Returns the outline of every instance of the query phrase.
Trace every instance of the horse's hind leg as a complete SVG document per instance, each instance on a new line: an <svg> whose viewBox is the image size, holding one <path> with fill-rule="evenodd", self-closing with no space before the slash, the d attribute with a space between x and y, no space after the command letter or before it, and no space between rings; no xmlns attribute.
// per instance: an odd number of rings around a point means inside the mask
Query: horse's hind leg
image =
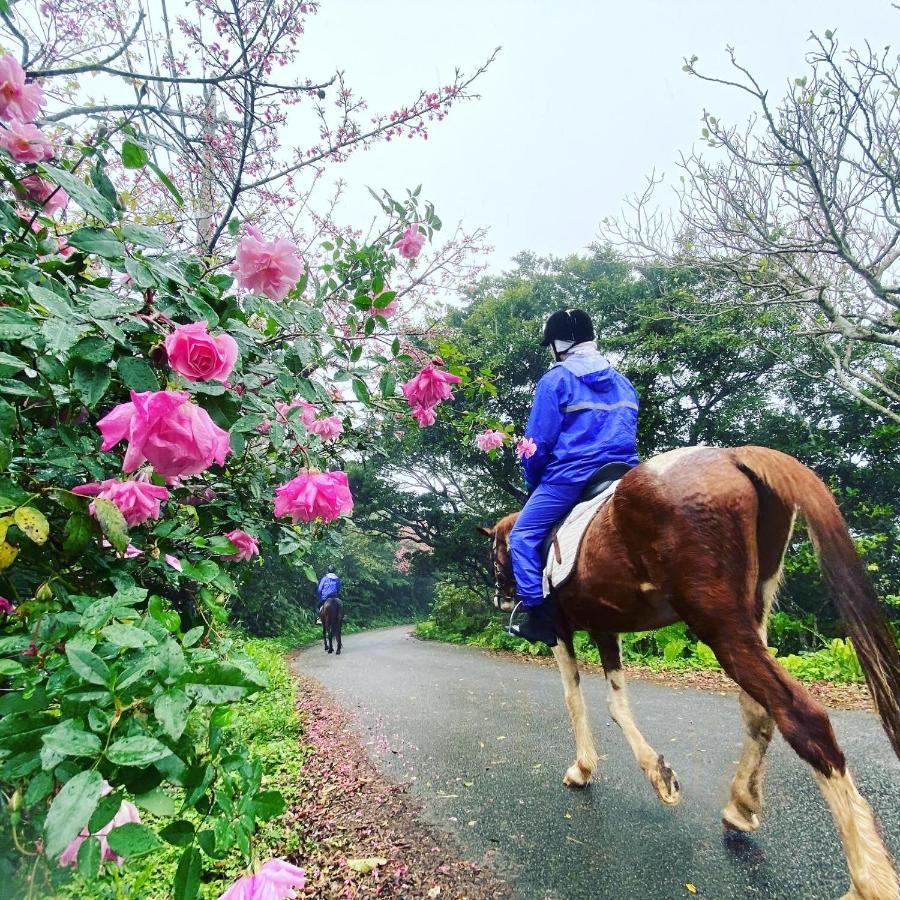
<svg viewBox="0 0 900 900"><path fill-rule="evenodd" d="M592 735L586 712L571 635L560 639L553 650L563 683L565 699L572 723L576 746L576 759L566 772L563 781L568 786L583 787L589 782L599 760L594 744Z"/></svg>
<svg viewBox="0 0 900 900"><path fill-rule="evenodd" d="M342 619L339 618L336 625L336 638L337 642L336 655L340 655L342 648Z"/></svg>
<svg viewBox="0 0 900 900"><path fill-rule="evenodd" d="M798 755L811 765L814 776L830 808L842 841L852 884L847 900L900 900L900 885L890 857L879 835L872 810L856 789L824 708L770 656L759 636L752 628L734 627L733 621L728 628L719 629L721 637L709 635L709 642L727 673L773 716L782 734Z"/></svg>
<svg viewBox="0 0 900 900"><path fill-rule="evenodd" d="M603 633L591 634L598 647L607 681L607 700L610 716L622 730L640 767L663 802L672 806L680 801L680 786L676 774L666 763L663 756L652 748L641 733L633 719L627 694L624 673L622 669L620 639L618 635Z"/></svg>
<svg viewBox="0 0 900 900"><path fill-rule="evenodd" d="M745 736L741 757L731 785L730 798L722 813L723 826L743 832L753 832L760 826L758 815L762 806L762 789L764 757L773 734L774 720L762 706L742 689L739 700Z"/></svg>

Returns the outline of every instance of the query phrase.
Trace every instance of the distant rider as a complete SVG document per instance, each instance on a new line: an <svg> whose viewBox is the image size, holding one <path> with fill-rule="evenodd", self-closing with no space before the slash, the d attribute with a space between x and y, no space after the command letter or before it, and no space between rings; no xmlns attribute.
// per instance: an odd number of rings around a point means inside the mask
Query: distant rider
<svg viewBox="0 0 900 900"><path fill-rule="evenodd" d="M542 345L550 348L555 362L537 384L533 406L524 434L536 443L536 452L522 461L530 495L510 534L510 549L518 599L528 615L526 622L508 629L512 635L551 646L556 645L555 600L544 597L542 545L552 526L570 512L593 474L604 464L616 462L637 465L636 435L639 398L633 386L597 349L593 324L588 314L579 308L554 312L545 323Z"/></svg>
<svg viewBox="0 0 900 900"><path fill-rule="evenodd" d="M339 577L330 570L320 579L317 589L317 599L316 612L318 616L325 601L333 597L339 596L341 588L341 582Z"/></svg>

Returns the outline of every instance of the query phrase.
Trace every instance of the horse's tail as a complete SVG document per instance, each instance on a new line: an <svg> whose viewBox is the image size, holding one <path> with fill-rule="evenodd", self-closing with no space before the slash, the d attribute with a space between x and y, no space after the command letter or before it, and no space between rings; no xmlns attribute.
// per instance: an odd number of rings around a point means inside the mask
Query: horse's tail
<svg viewBox="0 0 900 900"><path fill-rule="evenodd" d="M882 612L873 589L851 539L846 523L831 492L814 472L789 455L767 448L748 446L732 450L736 464L746 473L766 486L787 506L798 509L805 517L820 564L838 612L847 629L857 653L876 708L896 754L900 757L900 653Z"/></svg>

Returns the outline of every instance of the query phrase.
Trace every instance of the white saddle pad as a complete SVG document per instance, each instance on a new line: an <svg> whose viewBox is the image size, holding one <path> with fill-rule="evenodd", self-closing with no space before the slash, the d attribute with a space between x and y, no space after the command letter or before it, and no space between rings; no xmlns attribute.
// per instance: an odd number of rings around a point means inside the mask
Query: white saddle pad
<svg viewBox="0 0 900 900"><path fill-rule="evenodd" d="M559 529L550 548L543 574L543 586L545 595L549 594L550 588L557 588L563 584L571 574L585 531L594 517L613 494L619 482L617 480L596 497L578 504L572 510Z"/></svg>

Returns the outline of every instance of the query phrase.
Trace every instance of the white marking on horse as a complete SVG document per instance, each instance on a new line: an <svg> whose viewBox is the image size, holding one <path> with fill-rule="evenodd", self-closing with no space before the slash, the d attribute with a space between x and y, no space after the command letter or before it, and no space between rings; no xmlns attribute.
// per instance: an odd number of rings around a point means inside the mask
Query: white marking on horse
<svg viewBox="0 0 900 900"><path fill-rule="evenodd" d="M659 590L657 586L650 582L641 582L639 587L642 592L647 592Z"/></svg>
<svg viewBox="0 0 900 900"><path fill-rule="evenodd" d="M576 660L570 653L563 641L559 641L553 650L562 680L566 704L569 711L576 743L576 759L565 773L564 780L565 785L584 786L589 782L599 759L594 743L585 707Z"/></svg>

